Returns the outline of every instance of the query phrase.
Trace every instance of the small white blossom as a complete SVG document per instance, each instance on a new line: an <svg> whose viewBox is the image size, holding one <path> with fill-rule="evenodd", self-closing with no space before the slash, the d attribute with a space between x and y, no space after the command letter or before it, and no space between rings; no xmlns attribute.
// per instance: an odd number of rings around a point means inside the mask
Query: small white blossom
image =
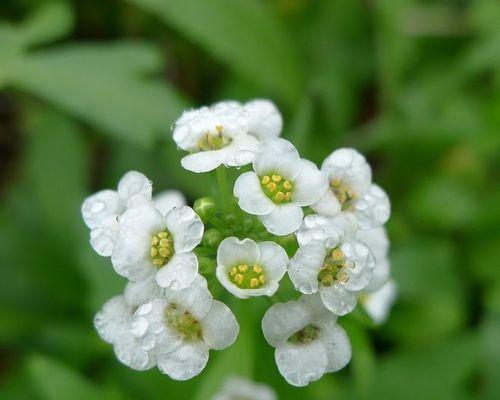
<svg viewBox="0 0 500 400"><path fill-rule="evenodd" d="M280 246L273 242L265 242L257 243L251 239L238 240L236 237L230 237L223 240L219 246L217 252L217 264L216 275L220 282L229 292L238 297L243 299L253 296L272 296L277 290L279 286L279 282L286 272L286 267L289 260L285 250Z"/></svg>
<svg viewBox="0 0 500 400"><path fill-rule="evenodd" d="M181 164L185 169L199 173L213 170L222 165L233 167L243 166L252 162L254 158L254 152L258 144L258 139L249 134L249 116L242 106L235 102L221 102L209 107L203 107L199 109L185 111L181 117L176 121L173 132L173 138L180 148L191 153L182 159Z"/></svg>
<svg viewBox="0 0 500 400"><path fill-rule="evenodd" d="M220 392L217 393L213 398L213 400L277 400L277 396L270 386L253 382L247 379L234 376L230 376L225 382Z"/></svg>
<svg viewBox="0 0 500 400"><path fill-rule="evenodd" d="M281 114L275 104L269 100L257 99L248 102L243 105L244 110L247 112L249 120L249 134L250 134L256 137L261 141L278 137L281 133L283 125L283 120Z"/></svg>
<svg viewBox="0 0 500 400"><path fill-rule="evenodd" d="M177 380L186 380L198 375L204 368L208 360L209 349L221 350L231 345L238 335L239 326L230 309L222 303L212 298L205 279L198 275L189 287L178 291L167 289L158 291L150 285L142 287L144 303L137 305L127 303L127 296L119 296L106 303L102 311L98 313L95 319L95 325L98 332L103 339L113 344L118 360L134 369L145 370L157 365L160 371ZM148 288L154 291L148 293ZM139 291L135 288L137 296Z"/></svg>
<svg viewBox="0 0 500 400"><path fill-rule="evenodd" d="M321 170L327 174L330 185L330 189L311 207L317 212L331 217L341 212L354 213L358 221L359 229L371 229L381 226L388 220L390 213L390 204L386 193L378 186L372 183L372 174L371 169L364 156L354 149L344 148L335 151L323 161Z"/></svg>
<svg viewBox="0 0 500 400"><path fill-rule="evenodd" d="M93 249L101 256L110 256L113 250L118 231L118 218L126 209L130 207L151 199L152 189L152 184L144 175L136 171L130 171L123 176L118 185L117 191L111 190L102 190L88 197L84 202L81 209L82 216L87 226L91 229L90 236L90 242Z"/></svg>
<svg viewBox="0 0 500 400"><path fill-rule="evenodd" d="M188 206L172 208L165 216L149 202L128 210L120 217L119 232L112 255L112 263L117 273L134 281L143 280L155 276L158 284L163 287L169 287L176 290L189 286L196 276L198 271L198 261L193 249L200 243L204 229L203 223L196 213Z"/></svg>
<svg viewBox="0 0 500 400"><path fill-rule="evenodd" d="M370 282L364 289L364 291L374 291L382 287L386 283L389 278L391 269L390 262L388 258L389 240L386 231L384 227L380 227L372 230L356 231L356 239L368 246L375 259L375 265L372 278Z"/></svg>
<svg viewBox="0 0 500 400"><path fill-rule="evenodd" d="M391 308L397 296L397 287L394 281L390 279L382 286L376 290L371 292L367 292L362 295L360 299L360 303L368 314L376 324L382 324L388 317Z"/></svg>
<svg viewBox="0 0 500 400"><path fill-rule="evenodd" d="M336 371L342 368L351 360L351 347L350 342L343 328L336 324L336 317L325 309L318 296L303 296L297 301L291 301L275 304L266 312L262 321L262 327L264 335L269 344L276 348L275 353L275 358L279 371L288 382L295 386L304 386L321 378L323 374Z"/></svg>
<svg viewBox="0 0 500 400"><path fill-rule="evenodd" d="M298 152L291 143L283 139L274 139L262 142L257 151L253 165L254 172L246 172L239 176L234 187L234 194L238 199L240 208L250 214L257 215L269 232L279 236L287 235L294 232L300 227L303 217L302 207L311 205L317 201L327 189L328 183L325 175L319 171L315 165L309 161L300 158Z"/></svg>
<svg viewBox="0 0 500 400"><path fill-rule="evenodd" d="M318 292L324 304L329 310L338 315L344 315L352 311L356 305L358 293L370 283L376 263L373 255L367 246L354 238L352 228L348 218L340 217L330 219L319 216L308 216L299 232L298 239L300 246L295 255L291 258L288 268L289 275L297 290L305 294L312 294Z"/></svg>

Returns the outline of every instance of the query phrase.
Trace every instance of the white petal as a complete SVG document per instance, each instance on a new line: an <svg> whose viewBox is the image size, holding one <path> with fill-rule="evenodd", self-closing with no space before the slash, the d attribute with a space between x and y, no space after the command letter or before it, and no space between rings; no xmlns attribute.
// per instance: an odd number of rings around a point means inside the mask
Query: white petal
<svg viewBox="0 0 500 400"><path fill-rule="evenodd" d="M319 214L323 214L323 215L332 217L336 215L340 212L341 208L340 204L337 199L332 190L328 189L324 193L322 197L315 203L311 205L311 208Z"/></svg>
<svg viewBox="0 0 500 400"><path fill-rule="evenodd" d="M152 202L142 204L141 206L131 208L124 212L118 219L120 226L120 237L131 235L146 235L151 236L161 231L165 228L165 223L164 216L153 206Z"/></svg>
<svg viewBox="0 0 500 400"><path fill-rule="evenodd" d="M133 232L129 234L120 235L114 247L111 259L113 267L118 274L132 280L143 280L151 277L156 273L156 269L151 262L150 255L150 237L146 235L140 235Z"/></svg>
<svg viewBox="0 0 500 400"><path fill-rule="evenodd" d="M166 215L169 211L175 207L181 207L186 205L186 200L183 194L176 190L168 190L155 195L153 199L154 205L163 215Z"/></svg>
<svg viewBox="0 0 500 400"><path fill-rule="evenodd" d="M312 315L307 305L299 301L289 301L285 303L276 303L269 308L262 319L262 328L264 336L268 343L275 347L279 346L294 334L302 329L310 323Z"/></svg>
<svg viewBox="0 0 500 400"><path fill-rule="evenodd" d="M376 260L382 259L386 258L388 252L389 246L389 239L387 235L386 229L383 227L379 227L379 228L367 230L358 230L356 233L356 239L361 242L365 244L370 250L374 256Z"/></svg>
<svg viewBox="0 0 500 400"><path fill-rule="evenodd" d="M228 237L222 241L217 250L217 261L218 267L224 267L225 271L228 272L229 268L242 264L252 265L258 263L260 257L259 248L254 240L247 238L240 241L237 237Z"/></svg>
<svg viewBox="0 0 500 400"><path fill-rule="evenodd" d="M276 363L280 372L290 385L301 387L307 385L311 382L318 380L325 372L328 362L324 346L321 342L316 340L306 345L299 345L287 343L282 344L276 349L275 354Z"/></svg>
<svg viewBox="0 0 500 400"><path fill-rule="evenodd" d="M290 261L288 268L288 274L295 286L301 293L310 294L317 292L318 288L318 274L322 268L326 254L324 247L316 242L300 247Z"/></svg>
<svg viewBox="0 0 500 400"><path fill-rule="evenodd" d="M181 160L181 164L184 169L197 173L202 173L214 170L222 164L223 160L223 154L220 149L216 151L203 151L185 156Z"/></svg>
<svg viewBox="0 0 500 400"><path fill-rule="evenodd" d="M297 177L300 171L298 166L300 159L298 152L291 143L283 139L277 138L278 139L267 140L262 142L257 151L253 165L255 172L260 176L268 175L273 173L282 175L286 179L292 181Z"/></svg>
<svg viewBox="0 0 500 400"><path fill-rule="evenodd" d="M248 113L250 122L249 133L262 140L278 137L282 130L283 122L281 114L274 103L270 101L261 99L257 99L246 103L243 107Z"/></svg>
<svg viewBox="0 0 500 400"><path fill-rule="evenodd" d="M312 214L305 217L301 226L297 234L297 239L300 245L307 244L313 242L323 243L326 247L330 249L335 247L342 241L353 236L357 229L356 220L354 216L350 213L342 213L334 217L328 217Z"/></svg>
<svg viewBox="0 0 500 400"><path fill-rule="evenodd" d="M239 325L232 311L222 302L215 300L213 300L211 309L204 319L200 321L202 327L203 339L210 349L221 350L233 344L239 332Z"/></svg>
<svg viewBox="0 0 500 400"><path fill-rule="evenodd" d="M380 324L386 321L391 308L397 296L397 288L395 282L390 279L384 286L377 291L366 294L362 301L362 305L375 323Z"/></svg>
<svg viewBox="0 0 500 400"><path fill-rule="evenodd" d="M151 199L152 191L152 183L146 176L139 172L135 171L130 171L123 176L118 185L118 195L126 202L130 199L137 195L141 195L147 198L147 199Z"/></svg>
<svg viewBox="0 0 500 400"><path fill-rule="evenodd" d="M363 230L376 228L384 224L388 219L390 215L390 203L387 195L379 186L372 184L369 188L369 190L364 193L363 196L356 200L355 205L355 213L359 224L359 228Z"/></svg>
<svg viewBox="0 0 500 400"><path fill-rule="evenodd" d="M239 176L235 182L234 191L234 196L238 198L238 203L241 209L249 214L258 215L263 215L268 214L275 208L275 204L265 195L261 187L261 184L257 175L253 172L246 172Z"/></svg>
<svg viewBox="0 0 500 400"><path fill-rule="evenodd" d="M187 288L195 279L197 277L198 269L198 260L196 256L192 251L187 253L176 253L168 263L159 269L156 275L156 281L160 287L167 288L174 290L179 290Z"/></svg>
<svg viewBox="0 0 500 400"><path fill-rule="evenodd" d="M132 306L138 306L143 303L150 301L151 299L158 298L162 297L163 293L163 289L156 283L155 279L151 278L152 279L143 280L136 282L130 282L126 285L124 293L125 298L128 304Z"/></svg>
<svg viewBox="0 0 500 400"><path fill-rule="evenodd" d="M183 342L175 351L168 353L162 353L158 355L158 367L161 372L176 380L182 381L190 379L199 374L205 367L208 361L209 354L207 345L202 341L198 341L196 342Z"/></svg>
<svg viewBox="0 0 500 400"><path fill-rule="evenodd" d="M181 290L177 290L165 289L165 296L169 303L177 305L188 311L192 316L198 320L202 319L206 316L210 309L212 304L212 296L207 287L207 280L198 274L189 287Z"/></svg>
<svg viewBox="0 0 500 400"><path fill-rule="evenodd" d="M152 353L141 348L140 343L131 335L125 339L119 341L114 347L115 354L118 360L129 367L136 370L143 371L152 368L156 363L156 357Z"/></svg>
<svg viewBox="0 0 500 400"><path fill-rule="evenodd" d="M223 164L228 167L239 167L244 166L253 162L255 158L255 154L259 145L259 141L255 137L245 134L244 135L240 135L234 138L231 144L223 149Z"/></svg>
<svg viewBox="0 0 500 400"><path fill-rule="evenodd" d="M294 181L293 194L292 196L293 202L301 206L308 206L318 201L328 189L329 185L327 175L323 172L318 170L318 168L311 162L307 160L301 160L299 164L300 172Z"/></svg>
<svg viewBox="0 0 500 400"><path fill-rule="evenodd" d="M124 211L124 205L115 191L109 190L103 190L86 198L81 209L82 217L89 228L99 227L102 222L112 217L116 217Z"/></svg>
<svg viewBox="0 0 500 400"><path fill-rule="evenodd" d="M356 193L361 194L366 191L371 183L371 169L364 156L355 150L350 148L343 148L335 151L329 156L324 161L321 169L328 174L329 180L338 179L345 183L347 183Z"/></svg>
<svg viewBox="0 0 500 400"><path fill-rule="evenodd" d="M373 271L372 277L369 283L364 289L364 291L374 291L379 289L388 281L390 274L391 268L389 260L386 257L377 261L375 267Z"/></svg>
<svg viewBox="0 0 500 400"><path fill-rule="evenodd" d="M116 240L117 240L119 231L119 225L117 219L113 216L111 216L98 227L92 229L90 233L90 243L92 248L101 256L108 257L112 254Z"/></svg>
<svg viewBox="0 0 500 400"><path fill-rule="evenodd" d="M372 272L373 270L365 265L360 265L362 266L358 266L353 270L348 269L349 278L347 282L343 283L343 285L347 290L354 291L359 291L365 288L372 279Z"/></svg>
<svg viewBox="0 0 500 400"><path fill-rule="evenodd" d="M326 349L326 353L328 360L328 364L326 368L326 372L335 372L347 365L351 358L351 346L350 341L344 329L333 321L331 320L319 325L321 329L319 339L323 344Z"/></svg>
<svg viewBox="0 0 500 400"><path fill-rule="evenodd" d="M126 329L130 321L132 314L132 309L130 306L125 300L124 296L115 296L105 303L102 310L97 313L94 319L94 325L100 337L105 341L109 343L114 343L118 337L120 337Z"/></svg>
<svg viewBox="0 0 500 400"><path fill-rule="evenodd" d="M203 235L204 229L203 223L197 214L189 206L184 206L171 209L166 216L166 222L167 228L173 237L175 252L178 253L184 253L193 250L201 241Z"/></svg>
<svg viewBox="0 0 500 400"><path fill-rule="evenodd" d="M332 312L337 315L341 316L346 314L350 312L356 307L357 297L356 293L346 290L341 284L336 283L329 287L321 286L319 292L324 305Z"/></svg>
<svg viewBox="0 0 500 400"><path fill-rule="evenodd" d="M258 264L262 266L268 280L280 281L286 272L289 260L286 251L279 245L273 242L269 241L258 243L260 258Z"/></svg>
<svg viewBox="0 0 500 400"><path fill-rule="evenodd" d="M298 230L302 222L303 214L302 208L292 203L277 205L270 214L258 216L259 218L269 232L279 236L285 236Z"/></svg>

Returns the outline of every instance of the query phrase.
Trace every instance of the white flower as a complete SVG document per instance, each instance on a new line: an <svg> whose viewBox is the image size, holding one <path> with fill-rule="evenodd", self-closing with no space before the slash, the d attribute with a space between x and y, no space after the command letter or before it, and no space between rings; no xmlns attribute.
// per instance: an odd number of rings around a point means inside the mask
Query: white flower
<svg viewBox="0 0 500 400"><path fill-rule="evenodd" d="M262 321L262 327L264 335L269 344L276 348L275 353L275 358L279 371L288 382L295 386L305 386L311 382L319 379L325 373L337 371L345 366L351 358L351 347L350 342L343 328L336 324L336 317L323 307L318 296L303 296L297 301L291 301L275 304L269 308Z"/></svg>
<svg viewBox="0 0 500 400"><path fill-rule="evenodd" d="M177 380L187 380L199 374L204 368L208 360L210 349L221 350L231 345L235 340L239 331L239 326L232 312L225 304L213 299L208 289L206 280L199 275L188 288L177 291L166 289L164 298L158 298L143 304L137 309L132 320L132 334L141 340L142 345L154 349L157 365L160 371Z"/></svg>
<svg viewBox="0 0 500 400"><path fill-rule="evenodd" d="M243 299L253 296L272 296L277 290L279 286L279 282L286 272L286 267L288 263L288 257L284 249L280 246L273 242L265 242L257 243L251 239L245 239L241 241L234 237L230 237L223 240L219 246L217 252L217 264L216 275L222 285L230 292L236 296Z"/></svg>
<svg viewBox="0 0 500 400"><path fill-rule="evenodd" d="M350 212L355 213L360 229L371 229L381 226L388 220L390 213L390 204L387 195L380 187L372 183L372 176L371 169L364 156L354 149L344 148L335 151L324 160L321 169L327 174L330 185L330 189L326 191L319 201L311 207L317 212L331 217L341 212Z"/></svg>
<svg viewBox="0 0 500 400"><path fill-rule="evenodd" d="M357 230L357 226L355 218L351 213L342 213L334 217L327 217L316 214L312 214L305 217L302 225L297 233L297 239L300 246L312 243L321 243L327 247L333 247L338 242L348 240L352 238L366 245L370 250L375 259L375 265L370 283L363 289L366 291L372 291L381 287L386 282L389 277L390 271L390 264L387 257L389 246L389 240L386 231L384 227L368 230Z"/></svg>
<svg viewBox="0 0 500 400"><path fill-rule="evenodd" d="M338 315L344 315L352 311L356 305L358 293L370 283L375 265L375 260L369 248L364 244L352 237L352 233L348 219L342 218L330 219L319 216L309 216L312 218L306 218L298 236L300 246L295 255L291 258L288 268L288 273L297 290L305 294L319 293L322 301L329 310ZM336 226L335 221L339 222Z"/></svg>
<svg viewBox="0 0 500 400"><path fill-rule="evenodd" d="M112 255L112 263L117 273L134 281L143 280L155 276L158 284L163 287L167 287L178 290L189 286L196 276L198 269L198 259L192 250L199 244L203 235L204 227L202 221L191 208L186 206L173 208L165 216L149 202L128 210L121 216L119 221L120 229Z"/></svg>
<svg viewBox="0 0 500 400"><path fill-rule="evenodd" d="M141 202L150 200L152 192L152 183L142 174L135 171L130 171L123 176L118 185L117 191L111 190L102 190L88 197L84 202L82 206L81 211L84 221L91 230L90 235L90 242L93 249L101 256L110 256L113 250L117 235L118 229L118 217L129 207L136 205Z"/></svg>
<svg viewBox="0 0 500 400"><path fill-rule="evenodd" d="M325 175L319 171L315 165L309 161L301 159L295 147L289 142L283 139L274 139L262 142L256 154L253 164L254 172L246 172L239 176L234 187L234 194L238 199L240 208L250 214L257 215L269 232L281 236L294 232L299 228L303 218L303 211L301 207L313 204L327 191L328 183Z"/></svg>
<svg viewBox="0 0 500 400"><path fill-rule="evenodd" d="M269 100L261 99L255 99L244 104L242 108L247 112L249 120L249 133L261 140L269 139L278 137L281 133L283 125L283 120L281 114L275 104Z"/></svg>
<svg viewBox="0 0 500 400"><path fill-rule="evenodd" d="M186 200L183 194L176 190L166 190L168 191L161 192L154 196L153 199L154 206L163 214L165 215L172 209L176 207L181 207L186 205Z"/></svg>
<svg viewBox="0 0 500 400"><path fill-rule="evenodd" d="M209 349L223 349L234 343L240 327L230 309L222 303L212 298L205 279L198 275L191 285L183 290L175 291L169 289L159 290L152 285L152 280L146 285L133 288L135 292L134 300L144 301L140 304L127 303L131 296L118 296L107 302L94 320L97 331L103 339L113 344L118 360L134 369L145 370L157 365L160 371L177 380L187 380L200 373L207 363ZM139 284L128 284L132 286Z"/></svg>
<svg viewBox="0 0 500 400"><path fill-rule="evenodd" d="M210 171L221 165L230 166L241 166L251 163L254 157L254 153L259 141L253 136L249 135L249 120L248 115L241 105L235 102L222 102L209 107L186 111L176 122L173 132L173 138L180 148L191 153L183 158L181 163L184 168L197 173Z"/></svg>
<svg viewBox="0 0 500 400"><path fill-rule="evenodd" d="M227 378L220 392L217 393L213 398L213 400L277 400L277 397L272 388L266 385L253 382L247 379L239 377L232 376Z"/></svg>
<svg viewBox="0 0 500 400"><path fill-rule="evenodd" d="M137 307L127 302L125 296L116 296L109 300L97 314L94 319L94 324L98 333L103 340L113 345L115 353L119 361L132 368L138 370L146 370L152 368L156 362L156 355L146 346L142 346L139 340L131 334L131 324L133 313Z"/></svg>
<svg viewBox="0 0 500 400"><path fill-rule="evenodd" d="M376 324L381 324L386 321L392 306L397 296L397 287L394 281L390 279L381 287L374 291L365 293L360 297L360 302L365 310Z"/></svg>

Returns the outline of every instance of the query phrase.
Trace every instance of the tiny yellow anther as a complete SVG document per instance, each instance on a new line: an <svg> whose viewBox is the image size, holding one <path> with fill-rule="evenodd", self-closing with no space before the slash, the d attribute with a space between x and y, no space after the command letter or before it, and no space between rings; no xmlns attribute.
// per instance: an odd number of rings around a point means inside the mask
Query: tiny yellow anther
<svg viewBox="0 0 500 400"><path fill-rule="evenodd" d="M266 176L263 177L261 182L263 185L267 185L270 181L270 177L266 175Z"/></svg>
<svg viewBox="0 0 500 400"><path fill-rule="evenodd" d="M243 275L239 274L237 274L234 278L235 281L239 284L241 284L242 283L244 278Z"/></svg>
<svg viewBox="0 0 500 400"><path fill-rule="evenodd" d="M265 276L263 275L262 274L259 278L259 280L261 284L265 284Z"/></svg>
<svg viewBox="0 0 500 400"><path fill-rule="evenodd" d="M278 183L282 180L282 177L279 175L272 175L272 178L273 182Z"/></svg>
<svg viewBox="0 0 500 400"><path fill-rule="evenodd" d="M282 192L280 191L275 194L275 200L279 202L284 200L285 198L285 194Z"/></svg>
<svg viewBox="0 0 500 400"><path fill-rule="evenodd" d="M278 186L274 183L272 182L267 185L267 189L271 192L272 192L276 191L277 187Z"/></svg>
<svg viewBox="0 0 500 400"><path fill-rule="evenodd" d="M284 182L283 185L285 189L290 190L292 187L292 185L288 180Z"/></svg>
<svg viewBox="0 0 500 400"><path fill-rule="evenodd" d="M250 287L252 287L252 288L257 286L259 283L258 279L254 278L253 277L250 281Z"/></svg>
<svg viewBox="0 0 500 400"><path fill-rule="evenodd" d="M286 192L285 197L285 199L286 201L290 201L291 199L292 193L290 192Z"/></svg>
<svg viewBox="0 0 500 400"><path fill-rule="evenodd" d="M161 247L159 250L159 252L160 256L164 257L164 258L169 256L170 254L169 249L165 247Z"/></svg>
<svg viewBox="0 0 500 400"><path fill-rule="evenodd" d="M248 266L244 264L238 266L238 270L241 272L246 272L248 270Z"/></svg>
<svg viewBox="0 0 500 400"><path fill-rule="evenodd" d="M163 231L161 233L160 231L157 235L159 238L164 239L162 238L166 238L168 237L168 233Z"/></svg>
<svg viewBox="0 0 500 400"><path fill-rule="evenodd" d="M237 273L238 271L236 267L233 267L230 271L230 273L229 273L231 277L234 277Z"/></svg>
<svg viewBox="0 0 500 400"><path fill-rule="evenodd" d="M331 256L334 260L342 260L344 257L343 251L337 248L332 251Z"/></svg>
<svg viewBox="0 0 500 400"><path fill-rule="evenodd" d="M220 134L223 130L223 126L221 125L216 125L215 130L216 128L216 131Z"/></svg>
<svg viewBox="0 0 500 400"><path fill-rule="evenodd" d="M163 260L160 258L154 258L156 259L152 259L154 260L152 261L154 265L161 266L163 265Z"/></svg>
<svg viewBox="0 0 500 400"><path fill-rule="evenodd" d="M151 257L153 257L157 256L158 252L156 248L152 247L151 250Z"/></svg>
<svg viewBox="0 0 500 400"><path fill-rule="evenodd" d="M168 239L164 238L165 239L161 239L159 242L160 247L166 247L170 244L169 243Z"/></svg>
<svg viewBox="0 0 500 400"><path fill-rule="evenodd" d="M253 267L253 271L256 273L262 273L263 269L259 265L255 264Z"/></svg>
<svg viewBox="0 0 500 400"><path fill-rule="evenodd" d="M153 236L151 240L151 245L154 246L158 244L159 240L156 236Z"/></svg>

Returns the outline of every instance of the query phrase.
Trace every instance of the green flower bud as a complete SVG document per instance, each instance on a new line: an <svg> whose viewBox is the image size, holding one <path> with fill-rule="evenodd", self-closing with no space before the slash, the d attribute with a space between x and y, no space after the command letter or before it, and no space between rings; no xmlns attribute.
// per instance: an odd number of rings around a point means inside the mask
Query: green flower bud
<svg viewBox="0 0 500 400"><path fill-rule="evenodd" d="M217 207L214 199L210 197L202 197L204 198L197 199L194 204L193 208L196 213L201 219L205 224L211 216L216 212Z"/></svg>
<svg viewBox="0 0 500 400"><path fill-rule="evenodd" d="M223 235L222 234L218 229L214 228L208 228L210 229L206 230L203 236L202 241L203 246L216 249L220 243L223 239Z"/></svg>

